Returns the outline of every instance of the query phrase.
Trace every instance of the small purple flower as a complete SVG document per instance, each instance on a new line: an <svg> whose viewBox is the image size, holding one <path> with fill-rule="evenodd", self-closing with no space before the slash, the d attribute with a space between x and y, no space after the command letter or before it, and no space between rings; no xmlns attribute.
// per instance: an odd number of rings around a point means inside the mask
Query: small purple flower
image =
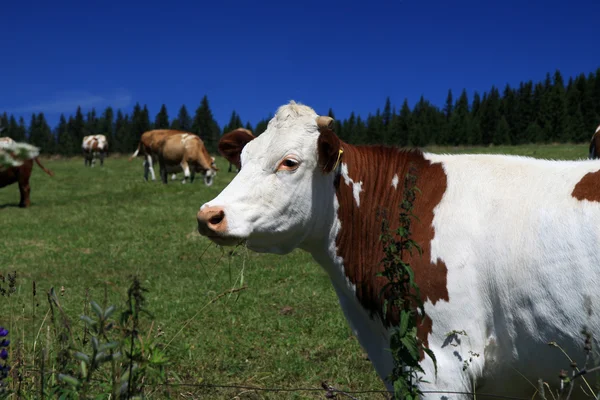
<svg viewBox="0 0 600 400"><path fill-rule="evenodd" d="M0 359L5 360L8 358L8 352L4 347L0 352Z"/></svg>
<svg viewBox="0 0 600 400"><path fill-rule="evenodd" d="M0 337L4 337L8 335L8 330L3 327L0 326Z"/></svg>
<svg viewBox="0 0 600 400"><path fill-rule="evenodd" d="M4 339L0 341L0 347L8 347L10 343L10 340L8 339Z"/></svg>

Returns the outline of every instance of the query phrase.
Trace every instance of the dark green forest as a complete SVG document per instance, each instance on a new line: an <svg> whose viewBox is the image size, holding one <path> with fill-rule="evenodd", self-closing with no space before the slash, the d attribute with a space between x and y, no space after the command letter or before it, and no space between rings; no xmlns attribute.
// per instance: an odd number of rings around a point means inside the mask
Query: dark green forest
<svg viewBox="0 0 600 400"><path fill-rule="evenodd" d="M521 82L518 87L505 86L502 90L494 86L482 94L476 92L470 100L465 89L460 93L448 92L444 107L440 109L422 97L411 109L406 98L398 109L387 97L382 109L363 117L352 112L346 120L336 120L336 133L345 141L356 144L372 144L379 143L402 146L453 145L516 145L530 143L576 143L587 142L600 122L600 67L593 73L570 77L566 83L560 72L548 73L542 82ZM236 111L232 111L230 122L221 128L213 117L208 98L204 96L192 116L183 104L173 119L164 104L153 118L146 105L136 104L130 114L108 107L99 114L93 109L84 115L80 107L70 116L61 115L56 127L50 128L43 113L33 114L29 122L4 113L0 117L0 126L6 129L1 133L18 141L26 141L41 148L44 154L74 155L80 153L82 138L90 134L105 134L108 138L111 152L129 153L134 151L142 133L153 128L172 128L196 133L204 140L209 150L214 153L220 135L238 127L246 127L258 135L265 130L270 116L252 126L248 121L245 125ZM329 109L329 116L335 118L334 110Z"/></svg>

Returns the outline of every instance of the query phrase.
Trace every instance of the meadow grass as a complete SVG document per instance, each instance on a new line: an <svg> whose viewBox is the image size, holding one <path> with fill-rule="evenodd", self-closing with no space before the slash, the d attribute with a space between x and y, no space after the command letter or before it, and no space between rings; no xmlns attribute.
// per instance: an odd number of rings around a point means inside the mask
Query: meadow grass
<svg viewBox="0 0 600 400"><path fill-rule="evenodd" d="M206 187L200 178L192 184L145 182L142 177L142 159L128 160L114 155L106 160L104 167L85 168L82 159L42 159L44 164L56 173L52 179L35 166L31 182L31 209L16 208L19 198L18 187L13 185L0 190L0 273L17 272L17 292L9 298L0 298L0 325L10 327L13 343L19 337L26 352L32 350L35 338L46 334L48 326L46 293L54 286L65 309L73 319L76 330L84 325L77 319L83 312L86 297L102 303L106 292L109 302L123 308L131 275L137 275L149 291L146 295L147 307L155 316L150 335L159 337L171 362L168 372L169 382L248 385L286 388L303 387L318 388L323 380L342 390L383 390L383 386L347 325L327 276L308 254L297 250L286 256L251 253L243 248L221 249L197 234L195 216L200 205L217 195L236 174L227 172L227 162L221 158L216 159L220 170L212 187ZM426 150L445 153L468 152L495 152L529 155L541 158L574 159L587 156L587 145L530 145L515 147L466 148L434 147ZM271 393L232 389L215 389L176 386L169 389L173 397L224 399L239 395L244 398L323 398L323 392ZM211 302L222 292L243 286L247 289ZM33 299L32 288L34 280L38 294Z"/></svg>

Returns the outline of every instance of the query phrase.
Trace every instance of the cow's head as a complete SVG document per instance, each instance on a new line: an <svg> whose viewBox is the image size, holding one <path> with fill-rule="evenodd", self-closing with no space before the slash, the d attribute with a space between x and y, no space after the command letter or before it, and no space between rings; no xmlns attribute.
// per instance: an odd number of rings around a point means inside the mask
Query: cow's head
<svg viewBox="0 0 600 400"><path fill-rule="evenodd" d="M255 251L285 254L298 247L306 248L313 241L318 241L322 235L328 235L326 227L334 217L334 191L332 171L339 157L340 141L331 129L334 119L319 116L309 107L292 102L287 105L280 107L264 133L257 137L242 131L233 131L223 136L219 144L219 151L228 161L237 166L240 171L228 186L214 199L202 205L198 214L198 231L220 245L234 245L245 240L249 248Z"/></svg>

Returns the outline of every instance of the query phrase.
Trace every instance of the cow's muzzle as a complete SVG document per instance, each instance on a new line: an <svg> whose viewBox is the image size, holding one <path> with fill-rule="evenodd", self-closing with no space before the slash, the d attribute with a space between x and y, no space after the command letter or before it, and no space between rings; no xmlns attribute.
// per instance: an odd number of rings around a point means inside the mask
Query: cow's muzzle
<svg viewBox="0 0 600 400"><path fill-rule="evenodd" d="M227 220L225 212L222 207L215 206L211 207L204 207L197 213L198 231L201 235L205 236L217 244L226 246L239 244L242 240L241 238L233 237L227 235Z"/></svg>

